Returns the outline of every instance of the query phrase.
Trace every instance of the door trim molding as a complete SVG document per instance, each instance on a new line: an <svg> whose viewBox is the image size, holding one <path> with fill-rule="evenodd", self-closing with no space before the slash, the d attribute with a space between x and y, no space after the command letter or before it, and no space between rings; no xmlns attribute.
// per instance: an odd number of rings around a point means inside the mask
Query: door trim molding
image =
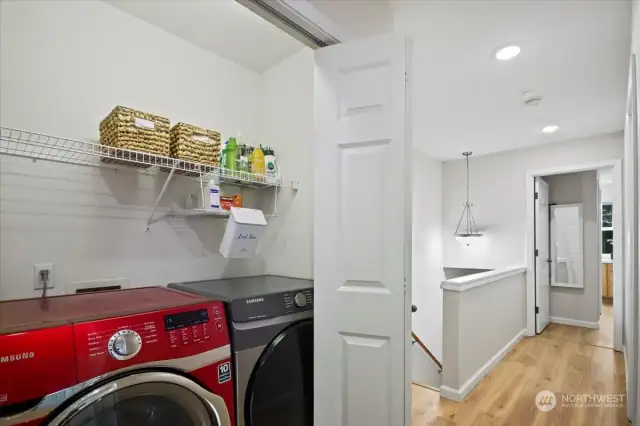
<svg viewBox="0 0 640 426"><path fill-rule="evenodd" d="M535 278L534 274L535 266L535 243L534 196L535 190L534 181L535 177L590 171L594 171L604 168L613 167L614 205L622 206L622 158L596 162L590 162L574 165L568 165L539 170L530 170L526 172L525 182L526 194L526 226L525 249L525 263L527 267L527 300L526 315L527 321L526 336L535 336ZM619 255L614 256L614 281L620 285L614 285L614 350L622 352L623 276L624 266L622 252L622 239L617 237L614 241L614 252ZM623 230L622 210L619 206L613 210L613 228Z"/></svg>

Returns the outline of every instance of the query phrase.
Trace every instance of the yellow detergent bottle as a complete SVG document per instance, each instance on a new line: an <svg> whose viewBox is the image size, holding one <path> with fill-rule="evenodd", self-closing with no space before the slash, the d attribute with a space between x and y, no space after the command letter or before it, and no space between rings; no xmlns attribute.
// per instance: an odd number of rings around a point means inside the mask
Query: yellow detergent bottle
<svg viewBox="0 0 640 426"><path fill-rule="evenodd" d="M264 175L265 173L265 158L264 153L261 146L257 147L253 150L252 156L251 167L251 171L253 174Z"/></svg>

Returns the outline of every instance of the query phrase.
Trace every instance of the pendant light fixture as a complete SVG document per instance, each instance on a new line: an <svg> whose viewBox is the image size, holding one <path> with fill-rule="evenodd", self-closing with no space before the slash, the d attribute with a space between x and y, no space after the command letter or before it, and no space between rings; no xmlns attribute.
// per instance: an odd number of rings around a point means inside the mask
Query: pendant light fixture
<svg viewBox="0 0 640 426"><path fill-rule="evenodd" d="M465 152L462 154L466 159L466 201L464 205L463 211L457 226L455 233L456 239L460 242L466 244L467 246L476 238L482 236L477 229L471 208L474 205L469 202L469 158L472 154L472 152Z"/></svg>

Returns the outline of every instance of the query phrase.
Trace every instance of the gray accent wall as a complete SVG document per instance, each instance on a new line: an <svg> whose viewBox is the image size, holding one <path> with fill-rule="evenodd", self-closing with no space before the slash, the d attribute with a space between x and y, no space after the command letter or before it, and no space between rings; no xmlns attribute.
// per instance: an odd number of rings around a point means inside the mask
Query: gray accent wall
<svg viewBox="0 0 640 426"><path fill-rule="evenodd" d="M599 247L598 201L597 197L598 185L596 170L584 172L550 176L544 178L549 185L550 203L567 204L582 203L584 230L583 246L584 288L551 287L550 296L550 316L558 318L589 322L599 322L600 302L601 304L599 289L601 272Z"/></svg>
<svg viewBox="0 0 640 426"><path fill-rule="evenodd" d="M463 159L443 163L443 235L443 265L471 268L495 268L526 263L526 178L527 172L623 158L623 132L610 134L601 135L480 156L472 156L470 160L470 199L473 204L473 214L478 227L485 235L469 247L458 242L454 234L465 200L465 163Z"/></svg>

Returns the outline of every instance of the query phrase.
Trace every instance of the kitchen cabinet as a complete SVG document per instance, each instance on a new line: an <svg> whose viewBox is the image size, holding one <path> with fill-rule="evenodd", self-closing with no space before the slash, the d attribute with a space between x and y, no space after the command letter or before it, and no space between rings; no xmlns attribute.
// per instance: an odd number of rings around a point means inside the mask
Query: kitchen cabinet
<svg viewBox="0 0 640 426"><path fill-rule="evenodd" d="M613 263L602 263L602 298L613 298Z"/></svg>

